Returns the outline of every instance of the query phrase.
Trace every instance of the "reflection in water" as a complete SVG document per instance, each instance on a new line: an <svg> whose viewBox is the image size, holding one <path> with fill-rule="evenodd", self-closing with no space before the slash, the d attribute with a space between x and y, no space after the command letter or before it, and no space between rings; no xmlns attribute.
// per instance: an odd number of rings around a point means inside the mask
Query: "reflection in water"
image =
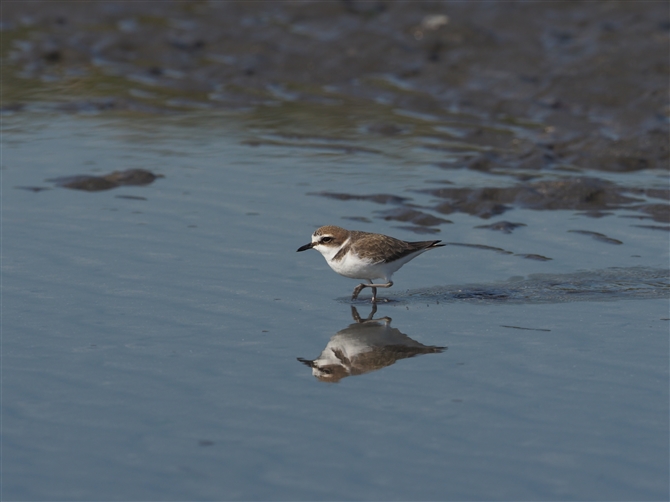
<svg viewBox="0 0 670 502"><path fill-rule="evenodd" d="M395 328L390 328L391 318L387 317L372 319L378 308L374 304L370 315L365 319L361 318L356 308L352 306L352 316L355 322L335 334L317 359L311 360L298 357L299 361L312 368L313 375L321 381L335 383L347 376L358 375L377 370L393 364L398 360L422 354L441 353L447 347L427 346L412 339Z"/></svg>

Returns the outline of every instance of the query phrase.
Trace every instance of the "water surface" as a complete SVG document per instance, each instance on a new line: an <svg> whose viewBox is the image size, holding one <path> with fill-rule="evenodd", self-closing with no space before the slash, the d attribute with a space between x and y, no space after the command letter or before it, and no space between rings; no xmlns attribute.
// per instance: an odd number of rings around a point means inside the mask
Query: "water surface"
<svg viewBox="0 0 670 502"><path fill-rule="evenodd" d="M456 211L430 227L450 245L427 253L402 269L374 315L380 327L424 346L444 347L441 352L405 357L333 383L320 382L298 358L313 360L355 323L348 296L356 283L332 273L318 253L295 253L318 225L335 224L419 241L416 226L385 217L389 207L413 207L439 218L433 207L441 201L424 190L446 180L457 186L488 186L497 174L440 168L441 152L412 145L414 140L280 138L262 115L194 113L161 118L117 115L83 116L36 112L5 117L2 165L3 253L3 497L9 500L352 500L543 499L654 500L666 497L668 486L668 232L641 227L640 210L614 209L609 217L594 218L573 210L508 209L503 219L525 224L508 233L475 227L501 220ZM93 192L64 188L45 180L74 175L102 176L125 169L144 169L163 176L144 186L124 186ZM612 174L611 181L645 189L664 186L667 174L650 169L633 178ZM399 205L357 197L345 199L314 195L325 191L355 195L387 194L408 199ZM365 293L355 306L363 319L372 312ZM623 244L614 244L574 230L598 233ZM371 344L353 332L352 344ZM551 260L527 259L531 253Z"/></svg>

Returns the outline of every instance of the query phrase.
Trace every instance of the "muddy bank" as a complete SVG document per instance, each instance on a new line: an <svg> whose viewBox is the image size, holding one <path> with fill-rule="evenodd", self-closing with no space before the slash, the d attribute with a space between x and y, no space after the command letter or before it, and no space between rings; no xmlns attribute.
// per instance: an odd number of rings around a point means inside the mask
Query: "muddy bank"
<svg viewBox="0 0 670 502"><path fill-rule="evenodd" d="M434 115L439 119L458 121L458 127L439 134L433 147L452 152L454 139L497 150L495 154L468 160L473 168L496 166L529 169L548 169L563 165L609 171L628 171L668 167L668 50L670 15L664 2L573 2L513 3L360 2L351 0L324 2L17 2L4 4L2 24L5 93L4 110L15 114L47 88L65 111L100 112L122 110L157 113L195 107L226 108L282 102L337 108L345 98L354 112L367 103ZM368 123L366 134L396 135L408 130L401 120ZM507 131L494 125L507 123Z"/></svg>

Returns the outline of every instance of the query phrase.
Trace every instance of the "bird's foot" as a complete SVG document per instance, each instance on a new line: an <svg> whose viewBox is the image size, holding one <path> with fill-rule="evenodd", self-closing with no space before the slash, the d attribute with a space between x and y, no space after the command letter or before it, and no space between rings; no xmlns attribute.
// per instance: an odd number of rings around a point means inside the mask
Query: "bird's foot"
<svg viewBox="0 0 670 502"><path fill-rule="evenodd" d="M376 298L372 298L371 301L373 304L382 303L388 303L392 300L390 300L386 298L380 298L374 297Z"/></svg>

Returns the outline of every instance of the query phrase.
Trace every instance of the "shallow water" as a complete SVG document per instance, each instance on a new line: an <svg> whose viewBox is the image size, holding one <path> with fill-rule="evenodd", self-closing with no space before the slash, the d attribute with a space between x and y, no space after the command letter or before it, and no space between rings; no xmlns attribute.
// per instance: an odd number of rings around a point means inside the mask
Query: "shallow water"
<svg viewBox="0 0 670 502"><path fill-rule="evenodd" d="M436 199L421 190L446 176L436 164L442 154L396 140L392 149L384 138L272 141L275 125L248 114L196 114L156 118L117 115L82 117L38 112L5 117L2 160L3 258L3 498L10 500L308 500L562 499L649 500L665 498L668 487L668 232L637 227L639 212L621 209L597 220L571 211L509 210L504 219L525 224L508 234L475 227L488 222L463 212L448 215L453 224L439 224L436 239L493 248L450 245L425 254L398 272L374 318L391 318L368 326L390 333L396 348L384 348L379 335L359 337L348 297L356 283L332 273L318 253L295 253L317 226L330 223L417 240L415 233L375 212L390 208L364 199L343 200L313 195L325 191L360 195L385 193L408 198L427 212ZM300 359L315 360L330 342L372 346L387 355L402 344L447 347L441 352L384 359L337 383L322 383ZM165 176L146 185L91 192L63 188L44 180L140 168ZM492 184L492 174L450 170L448 180L460 187ZM648 188L666 183L665 173L646 171L626 179L629 185ZM354 306L365 319L372 309L363 296ZM596 232L623 243L616 245L572 230ZM526 259L528 253L552 260ZM14 187L42 187L41 192Z"/></svg>

